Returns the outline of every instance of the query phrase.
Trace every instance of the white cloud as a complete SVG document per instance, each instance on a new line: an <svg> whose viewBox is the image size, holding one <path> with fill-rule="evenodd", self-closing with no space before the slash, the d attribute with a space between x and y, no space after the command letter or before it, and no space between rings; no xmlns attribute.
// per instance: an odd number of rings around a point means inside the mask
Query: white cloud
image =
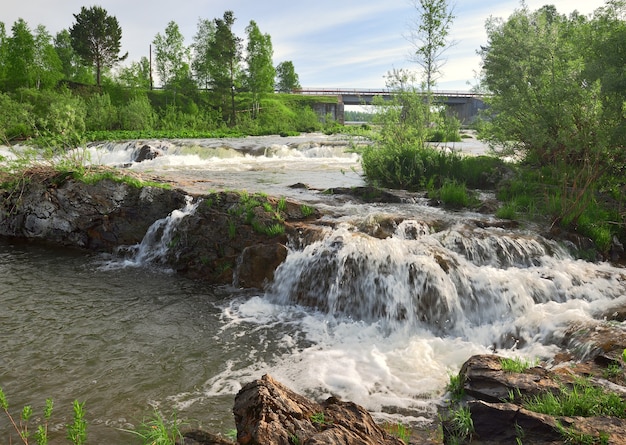
<svg viewBox="0 0 626 445"><path fill-rule="evenodd" d="M118 18L123 31L123 51L129 51L129 61L148 55L148 48L157 33L163 33L168 22L173 20L178 24L188 44L192 43L199 18L210 19L221 17L226 10L233 10L236 18L235 32L244 38L244 29L251 20L255 20L262 32L271 34L275 52L275 61L292 60L304 86L327 87L384 87L384 74L392 69L412 65L408 61L411 45L404 37L416 15L409 0L359 0L300 2L296 0L274 0L270 3L256 0L186 0L173 3L169 0L136 1L118 0L101 0L97 3ZM459 42L445 54L448 60L439 86L446 89L467 89L466 81L473 81L480 60L475 52L486 42L485 21L490 15L506 18L522 4L517 0L456 0L454 11L456 17L452 29L452 38ZM52 34L70 27L74 20L73 15L85 5L84 0L4 0L0 19L6 24L8 34L14 21L21 17L34 29L39 24L44 24ZM587 15L604 4L603 0L553 0L547 3L553 3L561 13L569 13L575 10ZM532 11L544 5L546 0L526 0Z"/></svg>

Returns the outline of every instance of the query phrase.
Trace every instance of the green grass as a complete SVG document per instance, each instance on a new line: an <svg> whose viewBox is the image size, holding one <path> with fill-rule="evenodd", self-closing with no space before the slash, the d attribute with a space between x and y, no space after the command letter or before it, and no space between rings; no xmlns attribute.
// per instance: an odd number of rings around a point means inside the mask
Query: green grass
<svg viewBox="0 0 626 445"><path fill-rule="evenodd" d="M465 395L462 378L460 374L449 374L449 382L446 387L447 391L451 394L453 400L461 400Z"/></svg>
<svg viewBox="0 0 626 445"><path fill-rule="evenodd" d="M514 358L505 358L500 358L500 363L503 371L507 372L522 373L531 368L537 365L537 360L531 361L526 360L518 357Z"/></svg>
<svg viewBox="0 0 626 445"><path fill-rule="evenodd" d="M183 441L183 436L180 430L180 423L175 412L171 415L169 419L165 418L159 411L155 410L151 418L143 421L136 431L127 431L141 438L143 444L150 445L174 445Z"/></svg>
<svg viewBox="0 0 626 445"><path fill-rule="evenodd" d="M386 432L399 439L406 444L409 444L411 434L411 430L405 425L401 423L392 424L390 423L383 424L383 428Z"/></svg>
<svg viewBox="0 0 626 445"><path fill-rule="evenodd" d="M314 214L315 213L315 209L314 208L303 204L304 205L301 205L300 209L304 217L308 217Z"/></svg>
<svg viewBox="0 0 626 445"><path fill-rule="evenodd" d="M605 392L602 388L594 386L587 380L578 380L571 388L563 386L558 394L551 393L551 392L531 398L522 404L525 408L535 412L556 416L579 416L583 417L602 416L609 416L621 418L626 418L626 401L622 400L617 394Z"/></svg>

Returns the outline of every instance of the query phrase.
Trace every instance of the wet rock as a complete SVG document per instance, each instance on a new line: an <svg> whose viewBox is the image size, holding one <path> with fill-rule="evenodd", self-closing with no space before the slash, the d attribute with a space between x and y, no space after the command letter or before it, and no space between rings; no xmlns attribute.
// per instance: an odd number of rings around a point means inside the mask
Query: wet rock
<svg viewBox="0 0 626 445"><path fill-rule="evenodd" d="M139 244L152 224L185 207L189 198L198 204L195 212L182 216L171 229L171 236L158 260L160 264L190 278L202 280L210 283L232 285L236 273L238 286L259 287L272 279L274 271L285 258L288 236L308 233L307 237L299 238L298 243L314 238L316 231L307 229L305 223L321 217L318 210L293 201L258 195L251 196L246 193L226 192L191 197L180 190L155 187L137 187L123 182L106 179L90 184L74 180L71 174L61 174L51 169L35 173L16 190L0 189L0 236L33 238L60 245L84 248L99 251L133 253L128 247Z"/></svg>
<svg viewBox="0 0 626 445"><path fill-rule="evenodd" d="M503 372L501 362L501 358L496 355L480 355L472 357L465 362L459 374L466 394L479 400L490 402L498 402L509 401L512 394L516 400L527 397L532 397L541 393L552 392L557 393L561 387L555 380L549 371L540 367L530 368L527 373L521 373Z"/></svg>
<svg viewBox="0 0 626 445"><path fill-rule="evenodd" d="M149 145L144 145L136 150L133 154L133 161L139 163L148 160L152 160L164 154L163 151L153 147Z"/></svg>
<svg viewBox="0 0 626 445"><path fill-rule="evenodd" d="M185 202L185 194L180 190L169 190L151 187L138 188L124 183L105 179L93 184L76 181L55 172L38 172L25 183L18 194L11 190L0 190L0 235L38 239L57 244L91 249L101 251L111 251L121 245L130 245L139 243L152 223L157 220L166 217L172 210L182 207Z"/></svg>
<svg viewBox="0 0 626 445"><path fill-rule="evenodd" d="M233 411L237 427L237 440L240 445L289 445L297 443L304 445L322 444L327 445L339 444L346 445L401 445L402 441L391 436L378 426L363 408L351 402L344 402L332 397L322 403L312 401L292 391L268 375L264 375L261 379L252 382L244 386L236 397Z"/></svg>
<svg viewBox="0 0 626 445"><path fill-rule="evenodd" d="M287 258L287 248L282 244L277 243L273 244L262 244L245 247L238 259L235 275L234 285L238 287L251 288L249 287L262 288L273 279L275 269Z"/></svg>
<svg viewBox="0 0 626 445"><path fill-rule="evenodd" d="M365 187L354 187L350 188L344 187L331 188L324 191L323 193L331 195L346 195L357 198L361 201L369 203L375 202L380 203L400 203L405 201L400 196L392 191L389 191L374 187L369 186Z"/></svg>

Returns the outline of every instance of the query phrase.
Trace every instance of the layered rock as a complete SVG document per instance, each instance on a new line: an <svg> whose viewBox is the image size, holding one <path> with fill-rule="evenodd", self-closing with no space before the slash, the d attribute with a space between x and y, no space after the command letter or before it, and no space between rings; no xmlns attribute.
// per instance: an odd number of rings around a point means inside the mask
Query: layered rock
<svg viewBox="0 0 626 445"><path fill-rule="evenodd" d="M598 386L626 399L626 392L623 387L594 376L594 374L607 374L600 371L601 367L593 366L593 362L548 370L542 367L532 367L522 372L511 372L503 370L501 358L495 355L472 356L463 366L459 375L466 398L461 404L469 409L474 429L467 437L459 439L453 420L444 421L444 443L468 443L489 444L512 443L555 444L569 443L572 437L587 438L598 443L625 444L626 419L617 417L601 416L586 417L554 416L533 412L523 407L524 402L547 393L559 394L566 388L572 388L574 383L585 376L589 379L588 384ZM623 375L624 363L620 363L620 371Z"/></svg>
<svg viewBox="0 0 626 445"><path fill-rule="evenodd" d="M237 442L242 445L291 445L295 444L310 445L376 445L402 445L402 441L390 435L377 425L367 411L354 403L341 401L332 397L321 403L310 400L294 392L266 374L260 379L245 385L236 396L233 410L237 427Z"/></svg>
<svg viewBox="0 0 626 445"><path fill-rule="evenodd" d="M189 277L216 284L233 284L240 287L261 287L273 278L274 270L286 259L288 235L310 237L317 230L300 223L318 218L319 212L295 202L263 196L250 196L233 192L224 192L207 195L190 196L181 190L147 186L136 187L133 182L107 178L91 183L74 180L71 173L60 173L46 168L31 172L10 189L0 189L0 235L42 240L50 243L107 252L115 252L120 248L139 244L148 230L156 221L164 219L174 211L183 208L190 199L198 203L196 210L182 218L174 228L165 253L159 260L162 265Z"/></svg>

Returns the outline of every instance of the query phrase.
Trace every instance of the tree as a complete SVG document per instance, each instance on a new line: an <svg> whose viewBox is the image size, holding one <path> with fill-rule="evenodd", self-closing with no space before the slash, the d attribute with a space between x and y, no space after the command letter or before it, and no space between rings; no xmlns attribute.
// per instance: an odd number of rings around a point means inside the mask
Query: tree
<svg viewBox="0 0 626 445"><path fill-rule="evenodd" d="M273 49L270 35L261 33L256 22L252 20L246 28L246 32L248 39L246 50L247 73L245 78L246 86L252 94L254 114L258 113L260 97L264 94L273 92L276 72L273 66Z"/></svg>
<svg viewBox="0 0 626 445"><path fill-rule="evenodd" d="M441 75L441 70L446 61L443 57L446 50L455 43L448 40L450 28L455 17L449 5L448 0L412 0L414 8L418 12L418 17L409 33L408 39L415 49L412 59L423 69L424 86L429 94Z"/></svg>
<svg viewBox="0 0 626 445"><path fill-rule="evenodd" d="M126 59L129 53L120 56L122 31L116 18L108 15L107 11L100 7L94 6L88 9L82 6L80 14L73 14L76 22L69 30L73 48L86 64L94 66L96 74L96 85L101 86L101 74L103 69L112 67L117 63Z"/></svg>
<svg viewBox="0 0 626 445"><path fill-rule="evenodd" d="M184 44L184 38L180 31L179 27L174 21L170 21L166 27L164 36L158 33L153 42L154 45L156 70L162 85L167 88L176 88L176 81L188 76L189 72L189 66L188 62L189 56L189 51Z"/></svg>
<svg viewBox="0 0 626 445"><path fill-rule="evenodd" d="M24 20L20 18L16 21L12 27L12 35L7 41L7 69L6 73L7 85L9 89L14 89L20 87L28 88L32 86L33 76L33 66L35 54L35 40L28 25Z"/></svg>
<svg viewBox="0 0 626 445"><path fill-rule="evenodd" d="M73 48L70 34L68 30L62 30L55 35L54 42L54 47L61 63L61 70L65 79L71 81L83 83L91 83L95 81L92 71L85 67L80 57Z"/></svg>
<svg viewBox="0 0 626 445"><path fill-rule="evenodd" d="M3 87L6 79L7 65L7 54L8 38L6 34L6 28L4 23L0 21L0 88Z"/></svg>
<svg viewBox="0 0 626 445"><path fill-rule="evenodd" d="M605 21L607 17L596 15L591 21L577 14L569 16L559 15L553 6L545 6L533 13L524 6L505 20L490 19L487 23L488 44L481 51L485 83L493 95L490 101L492 119L486 130L493 145L547 172L559 186L559 206L554 214L555 222L575 226L588 205L595 199L595 193L605 179L623 178L626 171L626 161L623 139L617 136L624 129L624 92L613 83L615 72L624 73L624 50L618 51L609 43L607 50L601 48L603 43L607 44L614 38L623 38L624 26L621 20ZM555 195L554 188L545 192L546 197ZM621 79L616 85L624 85Z"/></svg>
<svg viewBox="0 0 626 445"><path fill-rule="evenodd" d="M38 89L42 87L47 88L53 87L63 78L62 65L61 61L52 43L52 37L43 25L39 25L36 30L34 35L35 45L33 72L35 87Z"/></svg>
<svg viewBox="0 0 626 445"><path fill-rule="evenodd" d="M192 45L194 55L192 63L192 69L197 82L200 87L208 89L210 85L211 75L211 60L209 56L209 48L214 44L215 34L215 25L214 21L205 19L199 19L197 32L194 37L194 42Z"/></svg>
<svg viewBox="0 0 626 445"><path fill-rule="evenodd" d="M296 90L302 88L299 82L299 78L296 72L292 61L283 61L276 67L276 71L277 81L275 87L277 91L285 93L290 93Z"/></svg>
<svg viewBox="0 0 626 445"><path fill-rule="evenodd" d="M224 109L229 109L225 99L230 95L230 113L228 113L228 118L230 125L236 125L236 114L235 99L237 88L237 82L240 75L240 68L242 39L233 34L232 27L235 21L234 15L232 11L226 11L221 19L215 19L215 38L209 48L208 54L212 62L210 66L211 86L215 94L221 98Z"/></svg>
<svg viewBox="0 0 626 445"><path fill-rule="evenodd" d="M121 84L127 88L131 88L147 90L151 88L151 82L150 63L147 57L143 56L139 62L132 62L129 67L124 67L119 71L118 78Z"/></svg>

